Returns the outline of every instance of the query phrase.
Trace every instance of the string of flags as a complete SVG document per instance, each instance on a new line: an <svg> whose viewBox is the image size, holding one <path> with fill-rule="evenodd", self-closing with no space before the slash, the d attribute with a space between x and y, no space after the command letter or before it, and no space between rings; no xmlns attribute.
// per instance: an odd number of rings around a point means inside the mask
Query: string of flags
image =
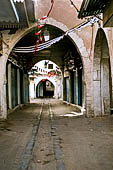
<svg viewBox="0 0 113 170"><path fill-rule="evenodd" d="M45 49L58 42L64 38L64 36L70 35L71 34L75 32L75 30L79 31L83 28L87 26L90 26L99 21L99 18L95 16L91 17L87 19L78 25L65 32L64 34L58 37L53 39L46 42L43 42L42 37L42 36L39 37L41 38L37 40L36 45L27 47L19 47L13 48L13 52L18 53L34 53L41 50ZM52 4L50 9L47 15L47 16L41 18L41 22L42 20L43 22L44 23L37 26L38 28L39 29L45 26L47 17L48 17L52 9L54 1L52 0L51 1ZM40 30L35 34L38 35L41 33L41 30ZM41 44L38 43L41 41Z"/></svg>
<svg viewBox="0 0 113 170"><path fill-rule="evenodd" d="M52 10L54 2L54 0L51 0L51 5L50 9L47 14L48 15L44 16L40 19L40 24L36 27L38 28L38 32L34 34L37 36L41 35L40 36L40 37L41 38L37 39L34 52L32 53L35 53L37 51L39 43L40 41L43 45L44 41L43 43L43 38L41 34L42 32L43 31L39 29L43 28L46 24L46 21L50 14Z"/></svg>
<svg viewBox="0 0 113 170"><path fill-rule="evenodd" d="M20 53L33 53L35 51L39 51L49 47L53 44L61 40L62 38L63 40L64 35L61 36L56 38L55 38L42 44L39 44L37 50L34 44L34 46L24 47L18 47L13 49L13 52Z"/></svg>

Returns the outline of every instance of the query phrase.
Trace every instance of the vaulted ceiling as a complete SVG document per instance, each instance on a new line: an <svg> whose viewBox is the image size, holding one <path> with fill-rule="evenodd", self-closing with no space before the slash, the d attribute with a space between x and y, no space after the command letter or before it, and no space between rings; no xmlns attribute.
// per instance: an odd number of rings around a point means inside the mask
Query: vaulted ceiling
<svg viewBox="0 0 113 170"><path fill-rule="evenodd" d="M68 36L64 36L64 38L58 42L45 49L38 52L32 53L17 53L12 50L11 55L10 53L9 59L12 58L17 61L19 65L20 65L25 69L23 70L29 71L32 67L33 65L42 60L50 60L57 64L59 67L63 67L66 62L67 62L67 66L69 60L73 58L74 58L75 62L78 67L81 62L82 64L80 56L78 53L76 48ZM10 30L10 34L15 34L16 30L24 27L29 27L29 23L35 22L34 9L34 4L32 0L27 0L23 1L23 3L19 1L14 2L14 0L1 0L0 3L0 31L6 29ZM15 46L16 47L28 47L36 44L36 40L37 41L39 37L38 37L34 34L37 32L37 28L36 28L21 39ZM42 37L44 37L43 33L45 28L49 31L50 39L50 40L60 36L64 34L61 30L55 27L50 25L46 25L42 30ZM67 60L66 58L68 58L68 61Z"/></svg>
<svg viewBox="0 0 113 170"><path fill-rule="evenodd" d="M64 64L64 58L65 56L69 57L69 55L71 60L73 55L73 59L74 57L78 66L81 62L80 56L79 55L76 49L76 48L72 42L69 38L70 37L64 36L64 38L58 42L57 42L49 47L45 49L34 53L34 54L30 52L31 53L24 53L26 54L20 53L14 53L13 51L13 56L14 56L16 60L20 60L20 61L23 65L25 70L30 70L33 65L42 60L48 60L52 61L58 65L60 67L62 67ZM36 29L35 29L24 37L17 43L15 47L27 47L35 45L38 37L35 34L35 32L38 30ZM49 25L46 25L46 28L43 29L47 29L49 31L50 39L52 39L60 36L63 35L63 32L57 28L53 26ZM70 52L71 52L72 55L70 55ZM43 38L43 33L42 36ZM68 59L69 61L69 58Z"/></svg>
<svg viewBox="0 0 113 170"><path fill-rule="evenodd" d="M7 29L13 30L16 29L25 27L29 26L29 22L35 22L34 8L34 4L32 0L27 0L22 3L20 1L18 2L19 1L14 2L13 0L0 0L0 30Z"/></svg>

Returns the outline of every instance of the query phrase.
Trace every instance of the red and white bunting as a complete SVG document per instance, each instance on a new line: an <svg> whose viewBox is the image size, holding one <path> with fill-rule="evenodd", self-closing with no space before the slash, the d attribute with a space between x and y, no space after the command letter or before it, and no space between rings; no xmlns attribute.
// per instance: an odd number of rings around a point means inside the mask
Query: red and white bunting
<svg viewBox="0 0 113 170"><path fill-rule="evenodd" d="M51 0L51 5L50 9L47 14L47 16L43 16L40 20L40 25L37 26L38 29L40 29L46 25L46 21L50 14L52 10L54 2L54 0ZM37 51L39 42L40 40L42 44L43 43L43 39L41 35L39 41L36 42L35 50L34 53ZM40 35L42 31L41 30L36 33L35 34L36 36ZM38 42L38 43L37 44L37 42Z"/></svg>

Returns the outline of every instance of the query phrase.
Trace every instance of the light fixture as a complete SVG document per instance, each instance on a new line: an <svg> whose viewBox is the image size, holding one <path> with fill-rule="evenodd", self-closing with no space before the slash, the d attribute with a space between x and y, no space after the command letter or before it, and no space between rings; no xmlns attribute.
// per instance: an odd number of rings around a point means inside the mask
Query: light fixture
<svg viewBox="0 0 113 170"><path fill-rule="evenodd" d="M47 27L44 32L44 40L47 41L50 39L49 30L48 32Z"/></svg>

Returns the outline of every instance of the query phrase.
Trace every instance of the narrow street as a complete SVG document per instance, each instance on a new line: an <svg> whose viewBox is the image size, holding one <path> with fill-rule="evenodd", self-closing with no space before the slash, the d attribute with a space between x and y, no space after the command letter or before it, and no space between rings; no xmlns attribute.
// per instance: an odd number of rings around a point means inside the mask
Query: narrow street
<svg viewBox="0 0 113 170"><path fill-rule="evenodd" d="M35 99L32 103L25 106L17 110L12 114L9 115L7 120L3 121L1 119L0 124L0 170L113 170L113 145L112 143L113 139L113 117L111 116L98 118L86 118L83 116L76 116L79 111L75 106L68 105L59 100L51 99Z"/></svg>

